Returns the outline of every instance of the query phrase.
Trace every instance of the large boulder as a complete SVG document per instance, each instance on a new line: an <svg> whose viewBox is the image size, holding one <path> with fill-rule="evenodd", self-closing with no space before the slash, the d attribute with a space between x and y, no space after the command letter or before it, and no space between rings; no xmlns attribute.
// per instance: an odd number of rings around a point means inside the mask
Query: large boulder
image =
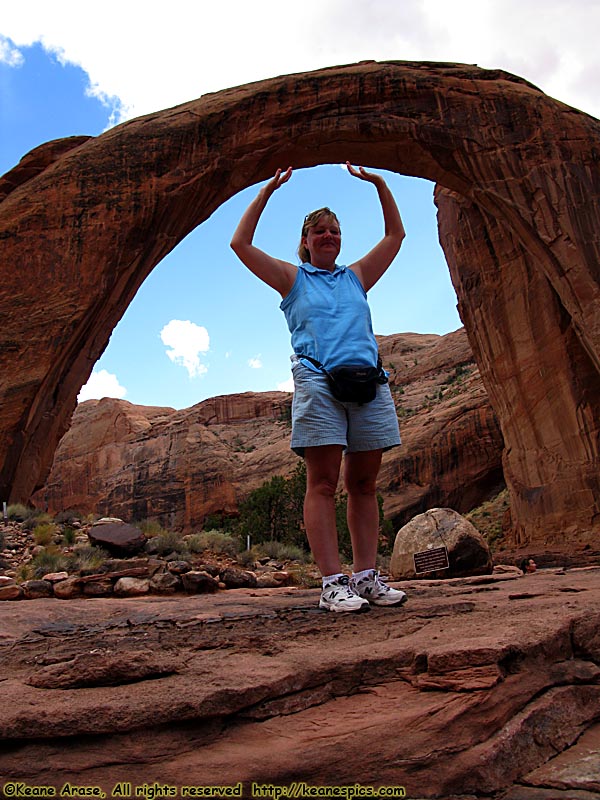
<svg viewBox="0 0 600 800"><path fill-rule="evenodd" d="M471 523L455 511L447 508L435 508L415 517L397 532L390 567L393 578L401 580L439 578L452 578L490 574L493 570L493 563L490 549L484 538ZM425 557L418 555L436 551L442 548L447 548L449 567L416 572L415 554L417 554L417 566L421 560L427 566Z"/></svg>
<svg viewBox="0 0 600 800"><path fill-rule="evenodd" d="M126 557L141 552L144 548L146 541L146 535L138 528L120 521L113 521L106 523L101 521L93 526L87 533L91 544L104 548L112 555L119 557Z"/></svg>

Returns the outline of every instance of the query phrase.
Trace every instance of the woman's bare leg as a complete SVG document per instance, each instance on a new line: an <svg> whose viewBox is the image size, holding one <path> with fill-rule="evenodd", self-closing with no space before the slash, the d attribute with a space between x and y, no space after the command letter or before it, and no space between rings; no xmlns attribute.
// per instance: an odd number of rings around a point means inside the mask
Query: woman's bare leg
<svg viewBox="0 0 600 800"><path fill-rule="evenodd" d="M304 521L308 539L314 559L323 576L341 573L335 513L335 494L338 481L343 449L341 445L326 445L315 447L308 447L305 451L305 459L307 471L307 487L304 504Z"/></svg>
<svg viewBox="0 0 600 800"><path fill-rule="evenodd" d="M347 518L353 548L354 572L375 568L378 545L379 523L376 482L382 459L382 450L347 453L344 460L344 480L348 498Z"/></svg>

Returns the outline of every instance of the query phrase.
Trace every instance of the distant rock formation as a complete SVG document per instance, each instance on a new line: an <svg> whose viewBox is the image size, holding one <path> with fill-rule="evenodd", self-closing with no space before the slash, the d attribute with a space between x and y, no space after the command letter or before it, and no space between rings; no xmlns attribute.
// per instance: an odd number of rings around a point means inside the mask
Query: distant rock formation
<svg viewBox="0 0 600 800"><path fill-rule="evenodd" d="M212 398L185 410L136 406L125 401L106 398L82 403L74 414L72 427L61 442L46 486L35 495L36 502L54 512L71 508L134 520L157 518L166 526L188 532L201 525L208 514L236 512L240 500L272 475L291 473L298 460L289 448L291 395L281 392L247 393ZM403 445L385 454L380 483L386 515L399 525L416 513L436 505L448 505L463 513L480 503L502 483L502 435L481 383L464 328L445 336L408 334L379 337L380 352L390 375L391 386L400 417Z"/></svg>
<svg viewBox="0 0 600 800"><path fill-rule="evenodd" d="M149 272L177 243L235 193L273 174L282 163L303 167L348 160L436 181L441 241L447 257L464 321L506 444L504 469L521 544L544 536L563 541L577 534L592 541L600 529L600 276L600 200L599 121L548 97L526 81L502 71L459 64L390 61L368 62L277 78L230 89L120 125L93 139L77 138L48 144L2 182L0 210L2 324L0 332L0 499L27 500L46 480L57 444L68 427L78 393L107 344L110 334ZM473 409L472 425L482 424Z"/></svg>

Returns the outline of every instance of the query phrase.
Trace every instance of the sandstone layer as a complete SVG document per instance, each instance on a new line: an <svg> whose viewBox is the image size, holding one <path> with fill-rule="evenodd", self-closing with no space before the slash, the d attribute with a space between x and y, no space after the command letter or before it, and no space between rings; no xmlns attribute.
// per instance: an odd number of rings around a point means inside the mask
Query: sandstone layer
<svg viewBox="0 0 600 800"><path fill-rule="evenodd" d="M291 473L298 460L289 447L291 394L274 392L257 394L248 393L212 398L185 410L136 406L122 400L107 399L83 402L74 414L72 427L61 441L46 485L35 497L37 504L55 513L68 509L117 516L128 521L155 518L168 528L190 532L202 525L207 514L236 512L240 501L271 476ZM482 502L502 481L502 436L477 371L464 328L445 336L406 334L378 337L384 364L390 372L390 381L401 424L403 446L385 454L379 485L386 517L399 527L414 514L436 505L450 506L463 513Z"/></svg>
<svg viewBox="0 0 600 800"><path fill-rule="evenodd" d="M403 786L407 797L473 800L596 800L600 797L600 613L599 569L547 570L525 578L507 574L442 582L404 583L410 601L400 609L375 609L357 616L318 611L318 590L236 590L186 599L160 598L45 600L3 604L0 620L0 658L2 662L0 740L0 772L4 787L13 782L31 786L100 786L109 796L119 781L138 786L171 786L180 798L183 786L233 785L243 781L244 796L250 797L252 782L296 787L304 780L311 788L322 785Z"/></svg>
<svg viewBox="0 0 600 800"><path fill-rule="evenodd" d="M52 152L2 185L5 196L0 205L0 237L3 243L0 290L3 323L0 335L0 496L24 501L45 482L57 443L69 425L77 395L107 343L112 330L148 273L181 239L237 191L272 175L282 163L302 167L350 161L429 179L437 183L443 245L450 263L464 321L500 423L506 446L506 475L523 542L545 535L567 538L574 526L593 538L600 524L598 373L600 369L600 288L599 121L545 96L538 88L508 73L465 65L391 61L370 62L281 77L215 93L184 105L124 123L98 137L50 145ZM522 380L537 373L532 394Z"/></svg>

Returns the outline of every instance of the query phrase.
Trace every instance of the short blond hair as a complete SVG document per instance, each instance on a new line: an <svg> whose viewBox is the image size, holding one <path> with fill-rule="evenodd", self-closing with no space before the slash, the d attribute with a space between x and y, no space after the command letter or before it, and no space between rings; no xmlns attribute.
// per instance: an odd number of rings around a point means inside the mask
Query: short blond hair
<svg viewBox="0 0 600 800"><path fill-rule="evenodd" d="M329 207L323 207L307 214L302 227L301 238L297 253L302 263L310 263L310 253L303 241L307 234L309 229L316 226L319 222L321 218L325 216L330 218L336 222L341 231L341 227L338 219L335 213Z"/></svg>

